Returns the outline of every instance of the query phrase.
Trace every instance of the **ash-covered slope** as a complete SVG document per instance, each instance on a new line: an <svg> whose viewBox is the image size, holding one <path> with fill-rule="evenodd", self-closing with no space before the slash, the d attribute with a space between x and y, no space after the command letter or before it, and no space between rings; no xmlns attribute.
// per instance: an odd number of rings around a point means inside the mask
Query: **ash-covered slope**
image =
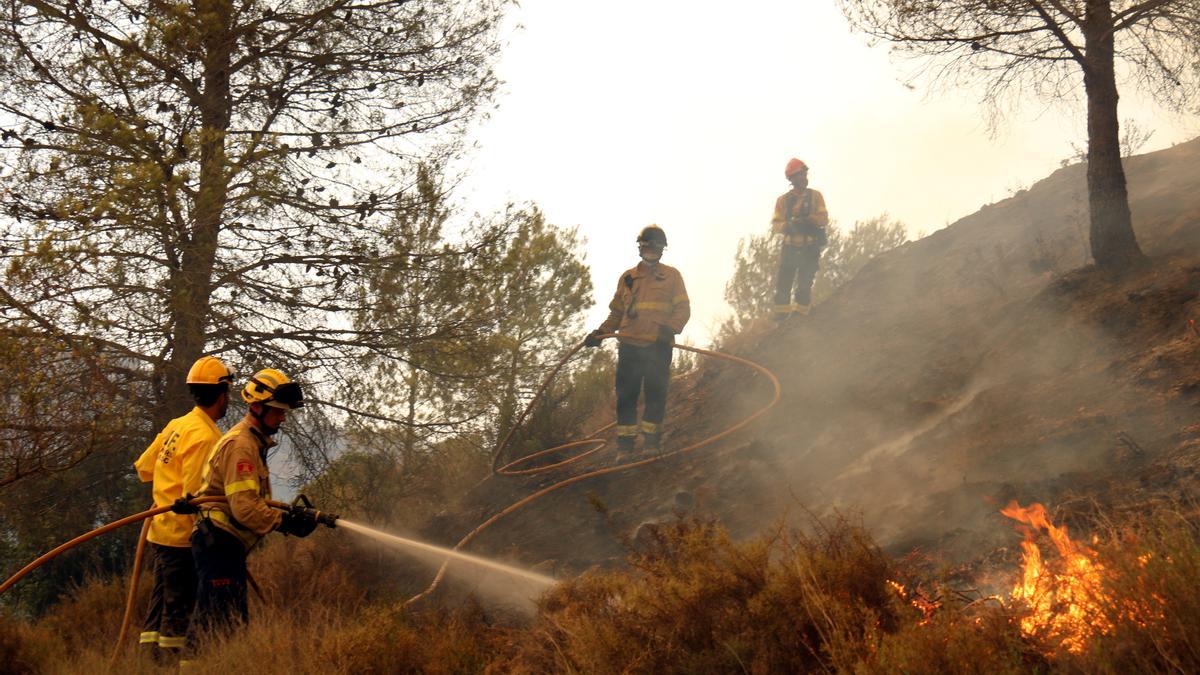
<svg viewBox="0 0 1200 675"><path fill-rule="evenodd" d="M500 521L471 545L478 550L506 551L527 563L553 559L564 573L618 558L640 527L691 509L719 517L738 536L760 531L783 516L840 509L859 512L884 544L900 547L916 544L968 554L1009 531L995 512L1008 499L1055 501L1071 490L1125 503L1184 488L1200 455L1200 336L1190 330L1187 319L1200 317L1200 144L1197 140L1126 162L1136 234L1153 265L1120 281L1085 266L1087 217L1083 166L1063 168L1027 190L969 216L941 231L879 257L800 323L780 329L762 324L729 348L772 369L783 381L783 401L767 419L717 446L640 470L595 478L552 494ZM688 444L724 428L766 400L769 389L763 378L732 365L708 362L673 388L668 449ZM436 536L450 542L518 497L556 478L492 478L473 496L468 510L438 522Z"/></svg>

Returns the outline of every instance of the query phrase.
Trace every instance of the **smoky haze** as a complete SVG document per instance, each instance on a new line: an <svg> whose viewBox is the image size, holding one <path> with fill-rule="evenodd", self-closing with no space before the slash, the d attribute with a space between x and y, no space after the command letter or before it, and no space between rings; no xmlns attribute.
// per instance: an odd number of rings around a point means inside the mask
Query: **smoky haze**
<svg viewBox="0 0 1200 675"><path fill-rule="evenodd" d="M836 508L862 511L866 523L884 544L923 543L983 530L1002 521L994 512L1010 498L1044 499L1070 486L1073 475L1106 468L1126 448L1116 438L1122 432L1148 446L1161 446L1178 404L1163 405L1154 383L1132 380L1129 360L1143 348L1145 338L1178 323L1189 293L1148 298L1140 307L1111 281L1075 269L1084 262L1087 218L1083 166L1071 166L1005 201L987 206L941 232L880 257L813 313L813 320L767 352L770 363L789 386L781 414L762 436L778 449L792 493L819 514ZM1196 178L1200 145L1196 142L1129 161L1131 203L1139 236L1149 255L1166 256L1194 249L1200 201L1187 184Z"/></svg>
<svg viewBox="0 0 1200 675"><path fill-rule="evenodd" d="M997 512L1010 499L1050 501L1067 493L1089 475L1115 470L1170 450L1184 421L1194 417L1194 402L1181 396L1168 364L1200 287L1190 259L1200 240L1200 140L1127 161L1134 228L1156 268L1129 282L1112 281L1085 267L1087 217L1083 166L1069 166L1010 198L987 206L943 230L882 255L815 309L807 321L781 331L760 322L725 348L767 366L783 381L783 400L769 416L717 446L634 471L585 482L549 496L496 524L472 545L478 550L518 550L528 562L550 561L563 574L597 565L618 564L649 526L686 513L714 514L738 537L757 533L787 514L857 512L885 547L936 547L952 556L979 555L981 544L1009 541L1012 529ZM765 379L735 365L701 360L698 368L674 383L667 423L667 449L682 447L726 428L767 401L770 388ZM472 499L484 512L501 509L518 485L494 479ZM476 524L464 517L450 529L468 530Z"/></svg>

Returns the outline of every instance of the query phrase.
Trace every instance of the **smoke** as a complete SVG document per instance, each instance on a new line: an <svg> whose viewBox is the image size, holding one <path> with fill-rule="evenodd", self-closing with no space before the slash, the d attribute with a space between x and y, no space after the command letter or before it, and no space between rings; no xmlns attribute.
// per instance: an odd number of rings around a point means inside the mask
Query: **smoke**
<svg viewBox="0 0 1200 675"><path fill-rule="evenodd" d="M1083 168L1076 165L930 236L877 257L806 317L780 329L765 321L729 341L726 350L767 366L783 380L783 399L773 413L719 445L635 471L611 475L554 493L493 526L477 540L478 550L518 550L534 559L554 558L566 572L624 559L637 526L690 510L715 515L738 537L756 534L799 507L818 515L855 511L881 543L896 549L931 546L975 556L990 543L1011 543L1011 528L997 510L1010 499L1053 503L1096 478L1129 475L1179 444L1179 427L1194 423L1194 402L1177 392L1200 391L1200 380L1184 387L1180 378L1195 348L1171 341L1185 314L1196 311L1200 281L1188 263L1155 259L1156 268L1122 282L1082 265L1086 259L1087 210ZM1132 206L1139 237L1152 255L1180 249L1200 234L1200 192L1191 188L1200 178L1200 141L1128 163ZM703 361L671 388L665 445L670 451L720 432L760 406L771 391L766 380L736 365ZM484 515L508 505L498 500L476 504ZM608 451L590 461L612 461Z"/></svg>
<svg viewBox="0 0 1200 675"><path fill-rule="evenodd" d="M1161 270L1119 282L1091 268L1072 271L1083 260L1086 217L1081 167L1070 167L1012 198L967 217L950 228L876 259L801 324L765 334L750 355L774 370L785 382L785 399L758 439L774 451L775 463L757 471L744 499L760 504L763 489L775 493L774 510L761 510L760 528L798 502L812 512L856 511L881 542L897 547L935 543L991 531L1008 536L997 507L1015 496L1047 501L1125 464L1148 461L1129 448L1168 448L1190 404L1170 397L1179 381L1152 364L1168 356L1154 353L1154 344L1170 339L1196 295L1187 265L1156 259ZM1155 176L1145 181L1130 173L1134 213L1158 212L1159 201L1183 212L1137 223L1149 251L1177 251L1199 228L1178 228L1175 223L1200 221L1200 196L1173 192L1183 183L1171 171L1196 177L1197 170L1150 157ZM1146 369L1157 374L1158 382L1146 382ZM723 467L726 481L738 470ZM1200 155L1200 142L1186 152Z"/></svg>

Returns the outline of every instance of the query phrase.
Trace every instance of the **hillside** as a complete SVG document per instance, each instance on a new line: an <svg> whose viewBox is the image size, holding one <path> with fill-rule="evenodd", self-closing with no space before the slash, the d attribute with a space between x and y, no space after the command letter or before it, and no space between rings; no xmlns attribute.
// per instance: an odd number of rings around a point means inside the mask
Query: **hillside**
<svg viewBox="0 0 1200 675"><path fill-rule="evenodd" d="M1187 324L1200 313L1200 139L1127 161L1132 212L1139 240L1153 264L1126 279L1109 279L1085 263L1086 207L1083 166L1069 166L1006 200L987 206L936 233L879 257L802 322L789 327L758 326L727 349L769 367L783 381L783 401L766 419L718 445L642 469L594 478L549 495L498 522L471 544L471 550L498 553L567 574L618 561L643 524L663 523L686 511L714 515L738 537L761 531L783 516L858 512L876 539L897 552L917 547L950 562L966 562L1013 541L1011 528L996 510L1011 498L1057 505L1085 498L1119 509L1185 494L1195 480L1200 446L1200 337ZM667 449L688 444L723 429L765 401L769 390L763 378L733 365L706 362L673 386ZM424 534L449 543L524 494L564 476L530 478L492 477L469 496L466 509L431 522ZM608 449L576 472L601 465L612 456Z"/></svg>

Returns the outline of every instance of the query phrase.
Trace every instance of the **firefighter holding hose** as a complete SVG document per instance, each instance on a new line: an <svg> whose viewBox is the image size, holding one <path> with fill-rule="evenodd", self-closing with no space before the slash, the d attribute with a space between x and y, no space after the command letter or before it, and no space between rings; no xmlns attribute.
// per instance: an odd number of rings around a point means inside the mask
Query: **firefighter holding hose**
<svg viewBox="0 0 1200 675"><path fill-rule="evenodd" d="M221 360L212 356L204 356L195 362L187 374L186 382L196 406L187 414L170 421L133 465L143 482L151 482L155 507L174 506L173 511L152 518L146 538L153 557L153 589L139 645L159 662L176 660L185 646L197 588L195 569L189 539L194 523L195 508L186 503L186 497L199 491L203 463L222 435L215 422L225 417L233 375Z"/></svg>
<svg viewBox="0 0 1200 675"><path fill-rule="evenodd" d="M191 543L199 584L195 611L192 622L193 635L199 630L227 632L236 620L248 621L247 591L249 582L246 563L247 554L265 535L274 530L300 537L309 535L318 525L314 512L298 507L288 511L271 508L267 502L271 497L267 452L275 443L273 439L290 412L304 406L302 387L278 369L263 369L249 379L240 396L249 405L246 416L220 439L203 469L202 485L197 496L225 496L228 501L207 503L202 506L191 536Z"/></svg>
<svg viewBox="0 0 1200 675"><path fill-rule="evenodd" d="M637 239L640 262L620 276L606 321L583 340L587 347L599 346L603 334L618 333L619 344L615 386L617 415L617 461L633 453L638 433L643 435L643 452L661 451L662 424L665 414L674 336L682 332L690 316L690 302L679 270L660 263L667 241L664 230L655 224L643 228ZM645 405L640 426L637 419L637 403L644 387Z"/></svg>

